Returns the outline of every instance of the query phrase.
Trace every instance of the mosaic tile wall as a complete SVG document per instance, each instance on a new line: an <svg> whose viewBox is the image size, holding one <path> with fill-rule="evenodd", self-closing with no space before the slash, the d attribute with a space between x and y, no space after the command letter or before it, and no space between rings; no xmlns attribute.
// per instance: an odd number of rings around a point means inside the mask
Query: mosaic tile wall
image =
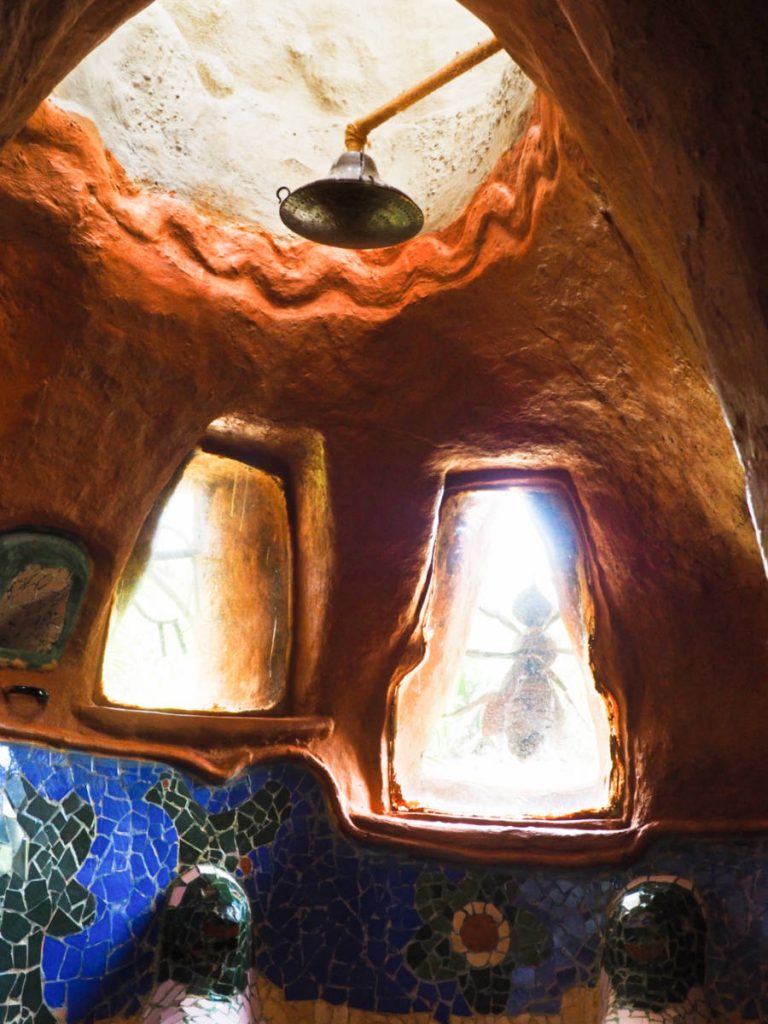
<svg viewBox="0 0 768 1024"><path fill-rule="evenodd" d="M282 762L256 768L224 786L207 786L165 766L15 745L0 747L0 1022L95 1022L135 1013L153 986L159 929L156 909L178 868L208 859L237 874L252 901L256 969L267 985L288 1001L322 1000L325 1004L406 1017L417 1013L445 1024L451 1016L558 1014L564 994L595 982L608 902L631 880L645 874L681 875L691 879L702 896L709 921L706 961L708 999L716 1016L768 1021L768 837L712 842L688 839L658 841L638 863L620 868L491 870L440 864L353 843L336 830L317 780L299 765Z"/></svg>

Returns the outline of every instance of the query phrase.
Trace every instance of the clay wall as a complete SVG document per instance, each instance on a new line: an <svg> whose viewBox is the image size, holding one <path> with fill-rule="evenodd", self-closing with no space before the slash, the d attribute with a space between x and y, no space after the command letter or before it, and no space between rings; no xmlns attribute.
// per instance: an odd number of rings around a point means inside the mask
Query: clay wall
<svg viewBox="0 0 768 1024"><path fill-rule="evenodd" d="M285 894L262 908L264 999L317 1001L365 1013L471 1015L491 1012L456 962L441 983L419 976L408 953L426 920L417 896L420 873L437 872L443 887L486 885L490 903L508 876L516 887L508 905L531 915L547 936L534 964L508 963L505 1011L589 1019L601 918L608 895L632 875L658 871L694 874L712 913L711 995L723 1020L764 1016L764 837L768 822L765 660L766 584L762 556L765 480L764 173L765 15L751 5L542 2L469 1L540 89L527 129L454 225L389 253L339 254L275 241L257 230L215 225L173 197L142 194L125 176L88 122L39 102L94 44L143 4L38 1L5 6L0 18L6 53L0 75L0 367L1 531L33 526L76 536L93 558L93 575L73 639L60 665L43 678L51 698L44 707L14 699L1 708L12 780L23 776L51 805L46 850L73 815L82 828L78 910L58 934L3 917L0 934L43 964L44 998L53 1009L69 1003L71 1021L125 1012L129 1004L104 1003L103 980L126 958L125 983L150 984L151 911L181 858L179 829L151 810L158 836L129 868L140 902L111 892L106 847L96 845L120 807L128 856L142 833L126 824L170 760L202 774L186 782L206 809L234 807L284 769L291 794L315 793L300 827L279 823L298 845L242 853L257 868L256 905L282 876ZM599 579L600 672L617 701L627 782L622 819L561 830L413 825L387 816L386 732L390 687L424 655L421 616L440 496L448 473L495 467L565 473L584 513ZM171 475L213 422L232 437L273 451L289 466L296 495L299 561L289 715L265 728L223 730L94 713L110 595L143 521ZM315 967L289 968L284 962L314 912L342 914L339 936L371 914L379 891L384 946L370 933ZM310 873L315 863L333 863L338 897ZM1 683L40 685L41 674L5 669ZM5 817L16 817L27 792L11 781ZM21 996L6 993L5 1020L12 1021ZM367 975L354 981L348 968L362 956ZM22 846L33 841L34 818L17 835ZM312 856L300 846L322 835ZM47 745L84 753L52 754Z"/></svg>

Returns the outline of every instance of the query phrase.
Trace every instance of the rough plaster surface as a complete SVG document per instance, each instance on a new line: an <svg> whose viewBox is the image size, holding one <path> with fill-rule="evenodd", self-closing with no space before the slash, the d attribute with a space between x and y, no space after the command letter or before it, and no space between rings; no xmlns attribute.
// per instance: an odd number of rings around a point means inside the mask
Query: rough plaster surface
<svg viewBox="0 0 768 1024"><path fill-rule="evenodd" d="M689 347L699 350L716 389L744 468L753 519L768 566L768 307L766 257L768 250L768 123L762 114L768 101L768 19L766 6L749 0L735 0L727 5L699 0L664 5L645 0L515 0L461 0L486 22L535 82L558 100L570 127L579 140L610 203L614 226L637 260L650 287L669 296L683 314Z"/></svg>
<svg viewBox="0 0 768 1024"><path fill-rule="evenodd" d="M766 581L742 498L744 479L710 383L716 384L744 464L757 525L768 523L768 374L764 308L766 87L766 14L748 3L659 5L640 0L589 4L575 0L470 0L547 94L513 154L502 162L456 225L389 252L362 257L282 244L259 232L212 225L169 197L137 192L106 157L93 130L70 115L44 108L0 155L0 316L3 402L0 406L0 459L13 486L5 491L2 523L57 526L83 538L94 555L95 575L68 660L48 678L52 697L46 709L5 708L5 734L168 756L173 744L96 734L79 721L72 704L96 685L101 637L114 580L154 496L210 421L229 412L256 430L272 421L323 439L313 472L327 503L329 572L313 581L298 630L311 621L315 643L299 635L293 683L297 707L309 713L334 709L335 734L310 746L328 768L348 810L383 805L382 753L388 683L418 656L418 601L428 569L435 511L446 470L492 465L568 469L589 522L604 595L602 677L616 691L629 759L633 826L689 831L767 828L765 722L768 712L765 672ZM27 2L0 13L10 46L2 83L34 82L26 91L0 90L3 136L23 125L32 96L44 97L79 50L116 23L137 5ZM223 771L256 755L249 748L212 745L204 755ZM574 831L559 837L561 850L585 852L587 840ZM536 834L527 831L526 850L541 859Z"/></svg>
<svg viewBox="0 0 768 1024"><path fill-rule="evenodd" d="M63 77L87 54L123 22L148 4L148 0L19 0L0 5L0 36L3 56L0 62L0 143L4 143L18 131L40 102Z"/></svg>
<svg viewBox="0 0 768 1024"><path fill-rule="evenodd" d="M753 785L768 769L764 737L768 692L762 685L768 591L743 498L743 477L714 395L689 351L681 313L650 287L613 226L584 159L553 103L541 95L521 141L500 163L455 225L388 251L348 255L308 244L280 246L265 232L211 223L178 200L136 189L104 152L93 126L47 104L0 155L0 336L4 389L0 417L0 459L13 486L4 497L2 524L39 523L80 537L93 557L94 575L66 660L46 678L52 697L43 709L7 704L5 734L176 758L224 775L263 755L288 751L323 766L350 829L390 828L355 816L385 809L384 753L389 686L423 655L420 609L430 564L436 510L447 472L488 467L567 471L574 483L596 557L594 672L615 695L632 796L625 829L565 829L556 842L528 828L510 848L507 835L483 829L454 839L452 854L546 859L626 856L658 829L766 828L768 816L764 787ZM212 729L183 750L173 722L163 738L136 723L118 736L103 718L97 733L77 711L98 688L102 639L115 580L158 493L212 420L236 416L241 442L290 429L318 452L314 463L288 450L299 510L298 595L291 683L293 712L334 716L333 734L258 747ZM445 843L411 827L397 837L428 849Z"/></svg>
<svg viewBox="0 0 768 1024"><path fill-rule="evenodd" d="M666 294L685 315L688 344L699 353L718 392L744 466L751 507L764 551L768 549L768 370L766 335L765 254L768 250L765 176L768 123L762 115L768 94L768 24L764 6L745 0L726 5L697 0L682 4L656 4L646 0L607 0L598 4L572 0L463 0L463 5L487 22L522 68L557 101L590 160L617 234L644 269L650 289ZM0 6L0 35L4 42L0 73L0 140L6 140L19 130L41 100L102 39L147 4L145 0L20 0Z"/></svg>
<svg viewBox="0 0 768 1024"><path fill-rule="evenodd" d="M455 55L490 36L486 27L452 0L395 0L375 6L352 0L286 0L278 6L251 0L158 0L94 51L53 93L56 100L93 118L109 148L135 181L176 194L219 216L258 223L277 235L288 233L278 217L275 191L283 185L293 188L327 174L331 164L343 149L344 126L432 73ZM443 226L457 216L499 157L518 137L530 108L532 84L503 52L372 133L369 147L383 178L410 194L425 210L427 229Z"/></svg>

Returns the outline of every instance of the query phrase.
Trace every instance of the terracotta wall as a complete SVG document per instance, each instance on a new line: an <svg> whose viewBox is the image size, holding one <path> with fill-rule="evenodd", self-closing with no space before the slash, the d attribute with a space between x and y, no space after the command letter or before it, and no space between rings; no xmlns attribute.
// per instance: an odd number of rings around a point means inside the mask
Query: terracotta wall
<svg viewBox="0 0 768 1024"><path fill-rule="evenodd" d="M749 57L764 25L746 9L726 15L687 3L673 15L636 4L611 11L541 4L473 5L543 88L528 130L454 227L391 252L360 255L278 245L254 231L211 224L173 199L140 194L104 152L92 126L45 106L21 129L30 108L80 53L133 9L129 5L23 4L3 16L9 52L3 110L4 135L19 131L0 156L3 405L0 415L0 454L7 481L0 525L60 528L82 539L94 558L95 574L72 648L49 682L52 698L45 710L4 709L5 733L95 748L185 757L219 774L267 754L295 751L326 767L348 827L371 828L370 815L386 811L385 737L389 689L423 654L419 614L430 563L435 514L446 473L489 466L566 471L583 506L599 573L598 670L618 700L628 779L625 827L595 841L571 831L558 848L593 857L627 852L655 828L705 831L765 828L766 797L751 781L763 775L765 579L743 497L745 480L711 385L716 382L738 436L755 507L759 511L758 419L761 364L741 346L758 337L756 277L747 266L762 218L745 216L761 134L743 128L739 113L761 83ZM78 713L97 693L101 645L113 585L154 497L212 420L233 417L241 441L286 447L302 511L292 712L334 724L333 735L298 742L290 729L270 745L215 736L190 755L166 742L175 729L116 728ZM731 166L742 167L739 187L728 187ZM722 115L714 111L712 82L719 83Z"/></svg>
<svg viewBox="0 0 768 1024"><path fill-rule="evenodd" d="M360 1001L369 981L340 984L355 952L345 948L301 988L285 964L295 919L270 905L260 965L275 1018L285 998L342 1005L353 1012L463 1014L458 967L441 988L421 992L411 970L400 1004L395 979L424 919L414 889L422 871L436 871L443 885L497 886L510 875L524 907L560 936L539 966L508 990L507 1012L565 1013L560 997L592 981L603 901L619 884L646 870L690 873L706 892L717 939L711 950L712 991L723 1015L760 1019L764 875L768 753L764 742L766 585L760 551L744 498L745 478L760 536L766 483L764 288L765 15L753 4L548 1L470 2L542 89L524 138L452 228L389 253L357 255L281 246L254 231L211 224L171 198L143 195L120 173L89 124L44 106L25 124L54 83L107 32L143 4L26 1L0 12L4 54L0 75L0 224L0 464L3 472L0 529L37 525L80 537L94 560L94 575L71 647L60 666L43 679L52 697L45 709L14 700L0 708L4 736L110 753L182 760L221 779L255 761L269 762L217 791L188 779L206 810L246 802L285 753L315 768L351 841L329 824L316 783L293 765L291 793L312 789L312 813L291 833L296 845L280 864L284 886L306 914L331 908L319 891L296 887L307 835L314 835L360 906L339 925L372 916L366 894L375 885L395 893L384 948L366 945L366 957L388 996ZM566 472L584 511L598 580L597 667L618 701L628 783L625 819L615 828L432 830L386 820L386 722L390 687L423 656L420 616L438 505L446 473L493 466ZM297 629L289 722L184 735L173 721L159 726L83 714L97 692L101 648L112 589L145 515L188 450L223 416L239 444L273 450L290 468L298 509ZM57 813L72 790L91 866L76 881L96 896L80 908L123 908L98 956L126 948L126 979L148 985L152 946L141 947L151 905L177 865L179 835L153 810L166 857L148 874L138 860L132 879L151 879L136 908L111 893L94 829L111 829L107 799L140 802L163 769L135 760L92 765L20 743L9 778L26 777ZM30 956L47 956L45 1000L84 1021L99 1003L105 965L60 969L68 949L27 931ZM249 849L264 895L277 880L274 858ZM356 840L410 843L409 860ZM41 682L40 674L3 670L1 684ZM594 1010L589 988L567 1018L571 1024ZM505 862L485 871L465 868L469 853ZM641 862L616 866L653 839ZM21 997L16 993L2 1011L10 1022ZM552 872L544 860L573 861ZM72 936L92 927L78 918ZM125 831L132 851L140 833Z"/></svg>
<svg viewBox="0 0 768 1024"><path fill-rule="evenodd" d="M97 687L103 631L114 581L158 492L212 420L229 415L242 442L285 447L302 510L293 711L334 717L334 737L309 743L309 754L327 765L347 815L385 809L384 742L389 686L422 655L419 610L430 562L435 514L446 473L490 465L567 471L583 508L599 572L601 673L619 701L630 781L632 837L656 822L666 828L763 827L765 795L745 782L765 771L763 662L764 574L744 503L741 471L714 396L689 345L684 319L665 297L652 289L621 238L559 111L543 96L525 136L452 230L416 240L394 253L351 255L305 246L283 250L250 230L212 226L171 199L138 194L103 152L92 127L45 107L0 156L5 404L0 445L8 480L2 526L34 525L65 529L83 540L95 560L94 578L70 652L49 682L53 699L39 714L6 709L6 732L104 748L169 753L144 737L111 741L83 726L72 707L90 702ZM252 745L219 742L201 756L226 771L259 755Z"/></svg>
<svg viewBox="0 0 768 1024"><path fill-rule="evenodd" d="M688 343L701 352L716 383L745 466L759 528L762 521L764 386L764 227L766 128L761 115L766 93L765 43L768 24L760 6L744 0L726 6L702 0L669 6L638 0L597 5L575 0L466 0L465 5L489 24L528 73L561 106L600 179L618 233L642 265L647 281L681 310ZM3 10L0 30L5 42L1 79L0 138L15 133L58 80L103 37L147 3L142 0L114 0L96 5L83 0L26 0Z"/></svg>
<svg viewBox="0 0 768 1024"><path fill-rule="evenodd" d="M581 0L461 1L487 22L530 76L558 102L590 161L609 202L616 231L652 289L677 307L688 344L699 353L718 394L745 469L755 523L765 554L766 434L766 331L765 258L766 250L765 182L768 133L759 113L768 93L768 72L763 56L768 38L768 20L763 9L745 0L724 6L708 0L690 0L672 5L635 0L586 3Z"/></svg>

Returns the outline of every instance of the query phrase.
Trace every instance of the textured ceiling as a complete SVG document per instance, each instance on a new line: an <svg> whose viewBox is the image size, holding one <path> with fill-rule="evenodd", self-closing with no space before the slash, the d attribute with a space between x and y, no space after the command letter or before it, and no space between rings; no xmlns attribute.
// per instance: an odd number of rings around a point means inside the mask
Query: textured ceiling
<svg viewBox="0 0 768 1024"><path fill-rule="evenodd" d="M283 185L293 188L325 175L343 148L344 126L400 93L489 35L488 28L451 0L394 0L382 5L362 5L356 0L282 0L278 19L272 5L245 0L197 0L159 0L97 48L53 93L56 100L93 118L104 140L131 177L149 187L174 193L219 217L256 222L274 234L287 234L277 214L276 190ZM529 112L533 86L503 52L372 133L369 148L383 177L408 193L424 208L427 228L441 227L456 218L503 151L518 138Z"/></svg>

